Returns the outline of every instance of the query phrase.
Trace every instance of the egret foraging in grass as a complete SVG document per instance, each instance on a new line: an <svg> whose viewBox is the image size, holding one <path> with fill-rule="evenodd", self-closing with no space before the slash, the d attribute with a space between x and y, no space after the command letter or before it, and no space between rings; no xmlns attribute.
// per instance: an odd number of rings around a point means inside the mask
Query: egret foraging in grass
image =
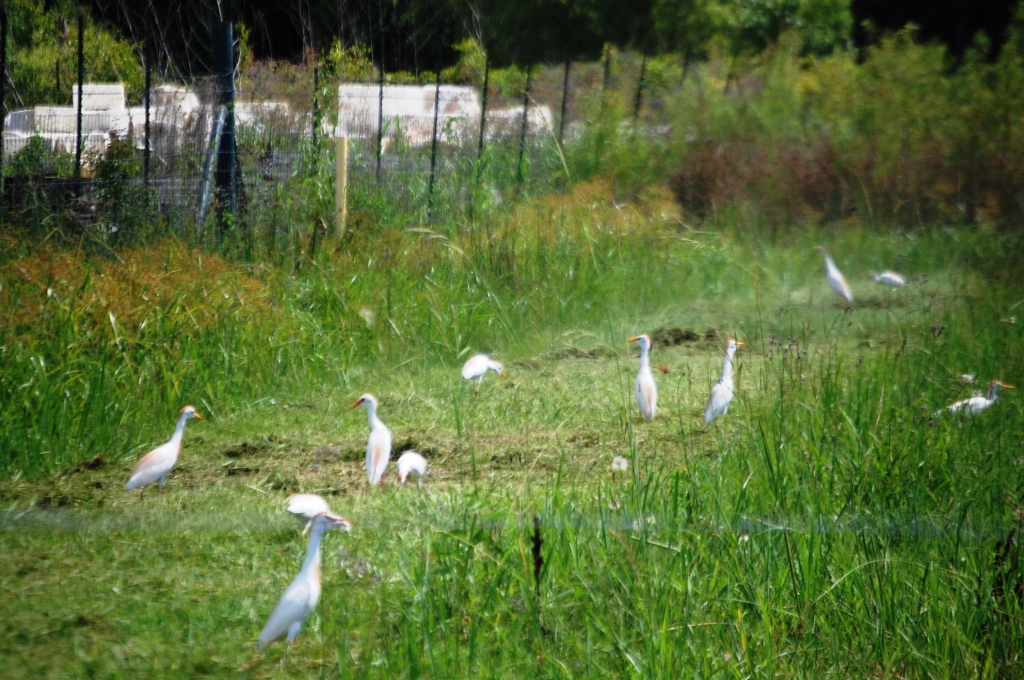
<svg viewBox="0 0 1024 680"><path fill-rule="evenodd" d="M641 353L639 369L634 388L636 399L641 413L645 420L650 421L655 417L658 393L651 369L649 354L653 344L649 336L645 334L628 338L627 342L635 342L639 345Z"/></svg>
<svg viewBox="0 0 1024 680"><path fill-rule="evenodd" d="M300 632L304 623L316 605L321 592L321 544L324 533L337 528L347 532L351 529L351 522L345 518L322 513L313 518L307 553L300 572L285 591L270 615L257 640L257 649L261 650L271 643L287 635L286 643L290 644Z"/></svg>
<svg viewBox="0 0 1024 680"><path fill-rule="evenodd" d="M713 420L726 414L729 405L734 395L733 362L737 348L744 346L744 343L736 340L730 339L727 346L721 379L713 386L706 406L704 420L706 424L710 424Z"/></svg>
<svg viewBox="0 0 1024 680"><path fill-rule="evenodd" d="M187 405L180 412L175 431L169 441L151 451L138 461L126 485L127 490L132 490L159 482L159 489L163 488L168 474L175 465L180 453L183 434L187 421L192 418L203 419L193 406Z"/></svg>
<svg viewBox="0 0 1024 680"><path fill-rule="evenodd" d="M945 412L955 414L974 415L979 414L988 409L994 404L1001 390L1006 389L1015 389L1012 385L1005 384L997 380L990 381L986 395L978 395L955 402L947 407L936 412L932 415L940 415Z"/></svg>
<svg viewBox="0 0 1024 680"><path fill-rule="evenodd" d="M371 393L363 395L349 407L354 408L361 406L366 409L371 432L367 442L366 457L366 468L369 481L371 485L382 483L384 473L390 459L392 443L392 436L390 431L376 415L378 404L377 400Z"/></svg>
<svg viewBox="0 0 1024 680"><path fill-rule="evenodd" d="M478 381L474 392L479 392L482 381L488 370L490 370L499 374L504 378L508 378L501 363L491 358L485 354L479 354L470 358L464 365L461 372L463 379L470 380L475 379Z"/></svg>
<svg viewBox="0 0 1024 680"><path fill-rule="evenodd" d="M892 287L900 287L905 286L907 282L905 277L898 273L891 271L886 271L879 273L869 273L869 278L875 282L884 285Z"/></svg>
<svg viewBox="0 0 1024 680"><path fill-rule="evenodd" d="M409 450L403 453L397 460L398 478L398 483L404 485L410 473L415 473L417 478L418 488L422 488L422 479L427 473L427 468L428 464L427 459L418 452Z"/></svg>
<svg viewBox="0 0 1024 680"><path fill-rule="evenodd" d="M842 297L849 303L852 304L854 300L853 296L844 276L837 267L828 251L823 247L818 247L817 250L824 258L826 267L826 278L830 288L835 295Z"/></svg>
<svg viewBox="0 0 1024 680"><path fill-rule="evenodd" d="M287 498L288 505L286 510L292 515L305 522L302 534L305 535L310 529L315 518L321 514L326 514L331 518L338 518L339 516L331 512L326 500L317 494L293 494Z"/></svg>

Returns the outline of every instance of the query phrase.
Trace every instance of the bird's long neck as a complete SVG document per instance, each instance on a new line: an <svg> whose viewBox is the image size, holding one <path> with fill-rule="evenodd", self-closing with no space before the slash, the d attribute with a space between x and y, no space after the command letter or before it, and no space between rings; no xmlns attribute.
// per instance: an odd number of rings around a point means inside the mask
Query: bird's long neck
<svg viewBox="0 0 1024 680"><path fill-rule="evenodd" d="M170 441L180 443L183 437L183 434L188 418L185 414L179 417L179 418L174 432Z"/></svg>
<svg viewBox="0 0 1024 680"><path fill-rule="evenodd" d="M733 374L733 360L736 350L731 348L727 350L723 366L721 381L724 383L732 380Z"/></svg>
<svg viewBox="0 0 1024 680"><path fill-rule="evenodd" d="M987 398L990 402L996 400L998 393L999 388L997 384L993 383L989 386L987 394Z"/></svg>
<svg viewBox="0 0 1024 680"><path fill-rule="evenodd" d="M649 349L646 344L641 344L640 367L640 371L650 371Z"/></svg>
<svg viewBox="0 0 1024 680"><path fill-rule="evenodd" d="M301 573L308 574L314 569L319 577L321 558L321 544L324 532L323 524L318 523L314 523L310 536L306 557L302 566Z"/></svg>
<svg viewBox="0 0 1024 680"><path fill-rule="evenodd" d="M367 403L366 408L369 425L372 430L384 426L376 414L376 407L371 403Z"/></svg>

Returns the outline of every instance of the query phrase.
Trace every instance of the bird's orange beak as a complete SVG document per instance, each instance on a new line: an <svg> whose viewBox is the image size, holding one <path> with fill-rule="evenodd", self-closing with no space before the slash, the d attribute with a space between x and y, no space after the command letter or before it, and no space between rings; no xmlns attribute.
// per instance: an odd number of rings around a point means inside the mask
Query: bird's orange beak
<svg viewBox="0 0 1024 680"><path fill-rule="evenodd" d="M507 379L507 375L505 371L502 369L500 372L501 377Z"/></svg>
<svg viewBox="0 0 1024 680"><path fill-rule="evenodd" d="M197 412L193 412L194 417L197 419L198 419L202 420L203 418L201 414Z"/></svg>
<svg viewBox="0 0 1024 680"><path fill-rule="evenodd" d="M627 342L635 342L639 341L640 337L638 336L627 337Z"/></svg>
<svg viewBox="0 0 1024 680"><path fill-rule="evenodd" d="M1005 389L1015 389L1014 386L1008 384L1000 383L999 384Z"/></svg>
<svg viewBox="0 0 1024 680"><path fill-rule="evenodd" d="M360 398L354 402L350 405L350 409L353 409L359 406L363 403L364 399Z"/></svg>
<svg viewBox="0 0 1024 680"><path fill-rule="evenodd" d="M745 343L737 340L736 343L737 347L744 347L745 345Z"/></svg>

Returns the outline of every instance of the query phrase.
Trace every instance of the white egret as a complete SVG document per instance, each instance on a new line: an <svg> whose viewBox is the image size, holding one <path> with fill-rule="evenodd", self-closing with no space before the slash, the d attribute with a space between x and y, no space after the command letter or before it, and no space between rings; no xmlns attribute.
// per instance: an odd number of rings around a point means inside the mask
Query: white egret
<svg viewBox="0 0 1024 680"><path fill-rule="evenodd" d="M704 419L706 424L710 424L713 420L726 414L729 405L734 395L733 364L734 357L738 348L744 346L744 343L730 338L727 346L721 379L713 386L706 406Z"/></svg>
<svg viewBox="0 0 1024 680"><path fill-rule="evenodd" d="M384 473L390 459L392 443L392 436L390 431L376 415L378 404L377 399L371 394L367 393L363 395L349 407L354 408L361 406L366 409L371 432L367 442L366 457L366 468L369 481L371 485L382 483Z"/></svg>
<svg viewBox="0 0 1024 680"><path fill-rule="evenodd" d="M635 342L639 345L641 353L639 369L634 388L636 399L641 413L645 420L650 421L655 417L658 393L651 369L649 354L653 344L649 336L645 334L628 338L627 342Z"/></svg>
<svg viewBox="0 0 1024 680"><path fill-rule="evenodd" d="M993 380L989 383L987 392L985 396L979 395L973 396L967 399L960 400L934 413L933 415L940 415L945 412L956 414L975 415L980 413L991 407L997 399L999 392L1004 389L1015 389L1012 385L1005 384L997 380Z"/></svg>
<svg viewBox="0 0 1024 680"><path fill-rule="evenodd" d="M180 453L183 434L187 421L192 418L203 419L193 406L187 405L180 412L175 431L169 441L151 451L138 461L126 485L126 489L131 490L159 482L159 489L163 488L168 474L175 465Z"/></svg>
<svg viewBox="0 0 1024 680"><path fill-rule="evenodd" d="M844 276L837 267L828 251L823 247L818 247L817 250L824 258L826 267L826 278L830 288L835 295L842 297L849 303L852 304L854 300L853 296Z"/></svg>
<svg viewBox="0 0 1024 680"><path fill-rule="evenodd" d="M315 518L321 514L326 514L332 518L340 517L331 512L327 501L319 495L313 494L293 494L287 498L287 511L294 516L305 523L302 533L304 535L309 531Z"/></svg>
<svg viewBox="0 0 1024 680"><path fill-rule="evenodd" d="M501 363L484 354L477 354L469 359L464 365L461 372L463 379L469 380L476 379L478 383L474 391L479 392L482 381L488 370L490 370L499 374L504 378L508 378Z"/></svg>
<svg viewBox="0 0 1024 680"><path fill-rule="evenodd" d="M410 473L415 473L417 478L418 488L422 488L422 479L427 473L428 462L426 458L419 453L411 450L403 453L397 460L398 478L398 483L404 485Z"/></svg>
<svg viewBox="0 0 1024 680"><path fill-rule="evenodd" d="M287 635L286 643L290 644L300 632L304 623L316 605L321 592L321 544L324 532L335 529L350 530L352 525L348 519L323 513L316 516L312 521L312 527L306 556L300 572L285 591L270 615L257 640L257 649L261 650L271 643Z"/></svg>
<svg viewBox="0 0 1024 680"><path fill-rule="evenodd" d="M907 284L906 278L901 274L891 271L885 271L880 273L870 273L869 278L875 282L884 285L892 287L901 287Z"/></svg>

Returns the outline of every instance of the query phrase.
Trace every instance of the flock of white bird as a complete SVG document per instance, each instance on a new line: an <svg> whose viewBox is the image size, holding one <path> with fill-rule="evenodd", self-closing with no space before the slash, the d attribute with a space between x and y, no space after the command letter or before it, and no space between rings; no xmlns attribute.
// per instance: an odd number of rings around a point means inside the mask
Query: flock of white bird
<svg viewBox="0 0 1024 680"><path fill-rule="evenodd" d="M351 530L351 521L332 512L324 498L313 494L294 494L287 499L287 511L303 523L303 535L310 534L306 556L299 573L282 595L258 637L257 648L261 650L269 644L283 637L291 644L317 603L321 590L321 542L326 531L337 529L347 532ZM130 490L158 483L162 490L168 474L177 462L186 423L193 418L203 418L190 404L181 410L174 433L169 441L146 454L135 466L125 488ZM392 433L377 415L378 400L367 392L349 407L366 409L370 430L366 451L366 471L370 486L381 485L391 456ZM658 392L649 357L654 344L647 334L627 338L640 347L639 369L634 386L635 397L642 417L648 421L654 420L657 408ZM726 414L734 395L733 364L736 353L745 343L730 338L727 343L721 378L712 388L704 410L704 423L709 424ZM991 407L1002 389L1014 389L1011 385L992 379L985 394L958 401L936 412L975 415ZM479 390L486 373L491 370L507 378L501 363L484 354L478 354L469 359L462 368L462 379L476 381L475 392ZM404 485L410 475L415 475L420 488L428 467L427 459L416 451L406 451L397 459L398 483ZM825 248L818 248L825 261L827 283L834 294L852 304L854 299L847 281ZM906 286L906 278L892 270L868 276L879 284L895 287ZM628 460L616 455L611 464L612 474L628 470Z"/></svg>

